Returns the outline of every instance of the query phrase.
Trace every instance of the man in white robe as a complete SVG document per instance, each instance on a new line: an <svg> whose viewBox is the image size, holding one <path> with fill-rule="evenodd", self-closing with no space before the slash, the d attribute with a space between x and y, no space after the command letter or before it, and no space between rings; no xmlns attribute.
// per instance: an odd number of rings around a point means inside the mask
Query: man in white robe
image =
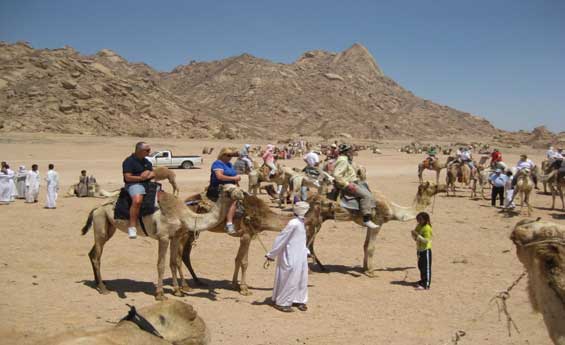
<svg viewBox="0 0 565 345"><path fill-rule="evenodd" d="M58 173L54 169L54 165L49 163L47 175L45 180L47 184L46 203L45 208L50 209L56 209L56 201L58 196L59 184L59 178Z"/></svg>
<svg viewBox="0 0 565 345"><path fill-rule="evenodd" d="M37 202L38 198L40 183L40 177L37 164L32 164L32 170L27 172L25 184L26 188L26 203L33 203Z"/></svg>
<svg viewBox="0 0 565 345"><path fill-rule="evenodd" d="M16 186L16 198L21 199L25 199L26 184L25 184L27 173L27 169L26 171L25 166L21 165L23 166L20 166L15 178Z"/></svg>
<svg viewBox="0 0 565 345"><path fill-rule="evenodd" d="M8 174L7 170L8 169L4 166L0 168L0 205L6 205L10 203L11 199L11 183L12 177Z"/></svg>
<svg viewBox="0 0 565 345"><path fill-rule="evenodd" d="M296 217L290 221L277 237L270 252L265 255L268 261L277 261L272 299L274 303L274 307L279 310L285 312L292 312L291 306L296 305L299 310L303 311L307 310L306 304L308 299L308 292L307 288L308 280L308 264L307 259L309 252L306 242L306 230L304 224L304 216L309 208L309 204L305 202L297 202L294 206L293 210Z"/></svg>
<svg viewBox="0 0 565 345"><path fill-rule="evenodd" d="M12 170L9 165L6 165L7 169L6 169L8 174L10 177L10 202L16 201L15 200L17 193L15 181L16 175L15 171Z"/></svg>

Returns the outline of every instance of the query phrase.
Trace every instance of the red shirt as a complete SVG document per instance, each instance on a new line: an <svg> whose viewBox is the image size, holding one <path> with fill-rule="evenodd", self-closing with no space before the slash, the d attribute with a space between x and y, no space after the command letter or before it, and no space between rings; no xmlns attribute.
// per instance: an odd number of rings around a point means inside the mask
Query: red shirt
<svg viewBox="0 0 565 345"><path fill-rule="evenodd" d="M494 162L498 162L502 161L502 156L501 152L497 151L494 151L491 155L491 161Z"/></svg>

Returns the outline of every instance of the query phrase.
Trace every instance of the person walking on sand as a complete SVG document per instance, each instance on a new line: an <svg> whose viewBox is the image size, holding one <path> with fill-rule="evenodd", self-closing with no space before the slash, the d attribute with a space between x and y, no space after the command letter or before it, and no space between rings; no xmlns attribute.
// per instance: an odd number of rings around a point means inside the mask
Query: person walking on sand
<svg viewBox="0 0 565 345"><path fill-rule="evenodd" d="M272 298L275 308L283 312L292 312L291 306L295 305L301 311L307 311L306 304L308 300L308 267L307 258L310 253L306 245L306 232L304 224L304 217L309 208L309 203L300 201L293 206L294 218L288 222L286 226L276 238L272 248L266 255L267 260L272 261L277 260L273 292Z"/></svg>
<svg viewBox="0 0 565 345"><path fill-rule="evenodd" d="M15 178L16 182L16 198L19 199L25 199L26 188L25 179L26 181L27 172L26 168L22 164L19 168Z"/></svg>
<svg viewBox="0 0 565 345"><path fill-rule="evenodd" d="M59 178L58 174L54 169L54 164L48 164L48 171L46 175L45 180L47 184L46 203L45 208L50 209L56 209L56 203L58 195L59 185Z"/></svg>
<svg viewBox="0 0 565 345"><path fill-rule="evenodd" d="M25 184L26 188L26 203L33 203L37 202L39 193L40 183L40 175L38 169L38 164L33 164L31 170L27 172Z"/></svg>
<svg viewBox="0 0 565 345"><path fill-rule="evenodd" d="M11 199L11 182L12 178L8 172L6 166L2 166L0 169L0 205L7 205L10 203Z"/></svg>
<svg viewBox="0 0 565 345"><path fill-rule="evenodd" d="M412 232L412 237L416 242L417 247L418 267L420 274L420 281L418 281L416 289L419 290L429 290L431 281L432 255L431 247L432 245L432 228L429 214L425 212L420 212L416 217L418 224Z"/></svg>

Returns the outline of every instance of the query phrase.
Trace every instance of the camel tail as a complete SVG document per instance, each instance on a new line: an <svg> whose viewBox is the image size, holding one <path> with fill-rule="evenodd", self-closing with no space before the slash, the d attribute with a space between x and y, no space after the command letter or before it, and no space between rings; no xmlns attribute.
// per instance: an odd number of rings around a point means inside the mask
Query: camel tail
<svg viewBox="0 0 565 345"><path fill-rule="evenodd" d="M92 225L93 221L93 214L96 209L97 208L95 208L91 210L88 216L87 220L85 224L81 230L82 235L84 236L89 230Z"/></svg>

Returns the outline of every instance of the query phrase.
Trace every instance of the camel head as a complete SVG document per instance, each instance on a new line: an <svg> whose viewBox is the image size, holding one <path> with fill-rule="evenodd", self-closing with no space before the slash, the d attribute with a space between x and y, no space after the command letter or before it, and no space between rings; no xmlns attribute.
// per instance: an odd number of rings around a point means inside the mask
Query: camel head
<svg viewBox="0 0 565 345"><path fill-rule="evenodd" d="M562 324L565 319L565 226L547 221L525 219L517 223L510 237L517 249L517 256L528 272L528 289L530 301L535 311L542 313L547 328L551 337L555 344L565 344L565 329Z"/></svg>
<svg viewBox="0 0 565 345"><path fill-rule="evenodd" d="M415 205L423 205L427 206L431 203L431 199L434 195L438 193L447 191L447 186L444 184L438 184L432 183L427 181L419 185L415 200Z"/></svg>
<svg viewBox="0 0 565 345"><path fill-rule="evenodd" d="M313 225L320 225L326 219L333 219L340 220L349 219L350 216L348 211L342 208L334 201L320 194L316 194L309 197L307 201L310 205L310 210L306 213L305 217L307 224L311 223Z"/></svg>
<svg viewBox="0 0 565 345"><path fill-rule="evenodd" d="M245 193L241 188L234 184L223 184L225 185L220 185L220 198L224 197L224 198L232 200L240 200L238 201L244 200L245 194Z"/></svg>

